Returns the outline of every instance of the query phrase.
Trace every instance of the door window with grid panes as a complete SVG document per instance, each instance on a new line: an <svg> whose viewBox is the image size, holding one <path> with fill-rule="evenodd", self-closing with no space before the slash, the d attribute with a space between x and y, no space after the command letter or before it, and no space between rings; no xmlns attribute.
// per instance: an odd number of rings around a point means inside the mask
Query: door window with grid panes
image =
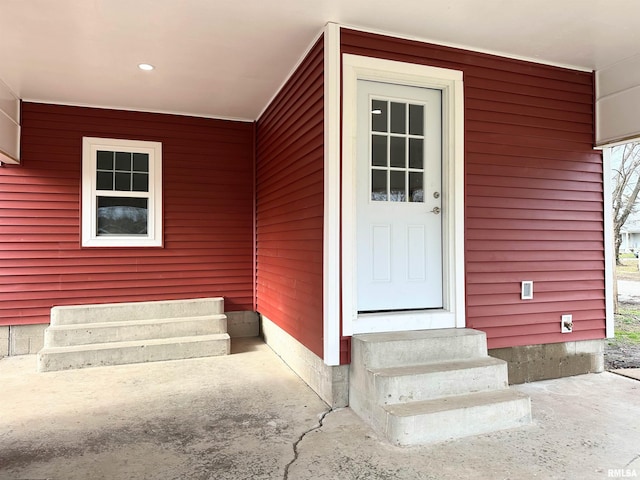
<svg viewBox="0 0 640 480"><path fill-rule="evenodd" d="M371 200L393 202L424 202L424 105L373 98L371 102L371 147Z"/></svg>

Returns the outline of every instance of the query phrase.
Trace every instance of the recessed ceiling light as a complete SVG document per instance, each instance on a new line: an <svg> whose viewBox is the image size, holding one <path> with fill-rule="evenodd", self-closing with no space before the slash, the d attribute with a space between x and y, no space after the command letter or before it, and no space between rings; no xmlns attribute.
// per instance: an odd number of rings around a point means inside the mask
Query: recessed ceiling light
<svg viewBox="0 0 640 480"><path fill-rule="evenodd" d="M145 71L150 71L154 69L155 68L153 65L145 63L142 63L138 65L138 68Z"/></svg>

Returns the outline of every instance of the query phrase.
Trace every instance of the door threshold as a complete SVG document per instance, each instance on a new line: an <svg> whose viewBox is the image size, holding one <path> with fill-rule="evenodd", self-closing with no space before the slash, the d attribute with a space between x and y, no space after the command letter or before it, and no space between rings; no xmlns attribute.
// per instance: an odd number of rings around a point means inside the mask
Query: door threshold
<svg viewBox="0 0 640 480"><path fill-rule="evenodd" d="M457 327L456 316L453 312L442 309L431 309L429 310L391 311L359 313L352 322L353 329L350 334L383 332L413 330L453 328Z"/></svg>
<svg viewBox="0 0 640 480"><path fill-rule="evenodd" d="M379 314L390 314L408 312L430 312L445 311L440 307L432 307L430 308L427 307L423 308L410 308L404 309L382 310L372 310L358 311L357 313L358 315Z"/></svg>

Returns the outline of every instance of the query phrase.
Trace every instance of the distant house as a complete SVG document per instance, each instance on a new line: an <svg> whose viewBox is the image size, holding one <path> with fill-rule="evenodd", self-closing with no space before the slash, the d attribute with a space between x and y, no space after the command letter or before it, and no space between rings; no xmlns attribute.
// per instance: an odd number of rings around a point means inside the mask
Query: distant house
<svg viewBox="0 0 640 480"><path fill-rule="evenodd" d="M621 230L620 234L621 236L621 241L620 252L635 252L640 250L640 220L637 214L631 215Z"/></svg>

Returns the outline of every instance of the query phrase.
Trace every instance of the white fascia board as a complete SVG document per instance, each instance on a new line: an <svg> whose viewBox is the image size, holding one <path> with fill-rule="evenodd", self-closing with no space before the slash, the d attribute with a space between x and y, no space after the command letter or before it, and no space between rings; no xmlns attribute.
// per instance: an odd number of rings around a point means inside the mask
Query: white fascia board
<svg viewBox="0 0 640 480"><path fill-rule="evenodd" d="M0 80L0 163L16 164L20 164L20 136L21 132L20 121L20 100L9 88L9 87Z"/></svg>

